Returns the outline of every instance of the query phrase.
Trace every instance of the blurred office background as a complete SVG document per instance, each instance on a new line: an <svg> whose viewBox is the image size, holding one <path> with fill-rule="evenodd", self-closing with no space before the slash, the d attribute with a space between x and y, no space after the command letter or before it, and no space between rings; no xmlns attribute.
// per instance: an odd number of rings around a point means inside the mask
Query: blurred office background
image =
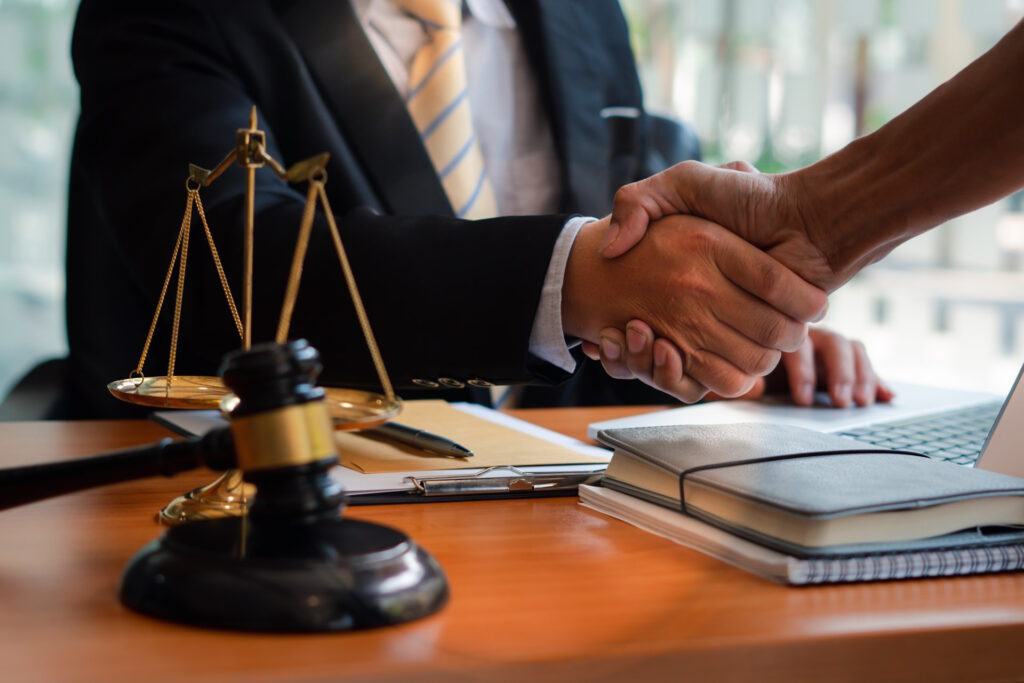
<svg viewBox="0 0 1024 683"><path fill-rule="evenodd" d="M0 0L0 398L17 378L39 360L65 354L67 347L64 323L64 271L67 180L71 141L78 108L78 94L70 59L70 36L76 3L66 0Z"/></svg>
<svg viewBox="0 0 1024 683"><path fill-rule="evenodd" d="M765 172L790 169L809 163L883 124L994 44L1024 13L1024 0L621 0L630 22L648 108L672 113L697 125L708 162L748 159ZM865 341L885 377L1005 392L1024 354L1024 199L1020 193L993 206L961 218L898 249L834 296L827 324ZM77 89L70 64L69 43L76 3L69 0L0 0L0 395L36 361L67 352L62 310L67 168L77 108Z"/></svg>

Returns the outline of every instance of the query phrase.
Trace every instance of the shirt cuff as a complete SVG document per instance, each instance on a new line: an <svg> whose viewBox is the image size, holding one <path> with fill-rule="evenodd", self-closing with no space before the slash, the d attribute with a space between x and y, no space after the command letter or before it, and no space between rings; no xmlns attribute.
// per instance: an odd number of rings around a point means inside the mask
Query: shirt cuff
<svg viewBox="0 0 1024 683"><path fill-rule="evenodd" d="M573 244L581 227L598 219L591 217L576 216L567 221L555 243L545 278L529 341L529 351L538 358L571 374L576 368L576 361L569 350L570 345L565 338L561 314L562 290L567 260Z"/></svg>

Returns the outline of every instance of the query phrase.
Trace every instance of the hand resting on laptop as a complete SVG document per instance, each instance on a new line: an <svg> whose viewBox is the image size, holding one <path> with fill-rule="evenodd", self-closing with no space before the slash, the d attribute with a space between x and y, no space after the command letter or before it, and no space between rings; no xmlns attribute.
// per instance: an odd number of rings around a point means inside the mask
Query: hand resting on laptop
<svg viewBox="0 0 1024 683"><path fill-rule="evenodd" d="M813 327L798 350L781 354L781 362L769 375L759 378L752 388L740 398L755 399L769 393L780 393L788 391L796 404L806 406L813 405L815 390L827 390L833 407L847 407L854 404L861 406L890 401L894 394L875 372L863 344L821 327ZM621 379L637 378L654 387L662 388L670 383L667 378L681 373L682 360L676 347L664 339L657 339L649 326L641 320L632 320L627 324L625 334L614 327L601 330L601 347L585 343L584 352L595 360L600 360L609 376ZM709 393L709 399L721 398Z"/></svg>

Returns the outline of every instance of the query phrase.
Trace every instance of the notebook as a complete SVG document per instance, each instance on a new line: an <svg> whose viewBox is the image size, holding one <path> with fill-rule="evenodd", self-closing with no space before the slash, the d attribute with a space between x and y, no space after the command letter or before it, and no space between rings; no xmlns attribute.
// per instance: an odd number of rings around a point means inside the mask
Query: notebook
<svg viewBox="0 0 1024 683"><path fill-rule="evenodd" d="M616 449L602 485L690 515L745 539L799 557L821 557L880 552L944 548L975 544L986 539L962 531L1000 527L1000 539L1014 538L1024 541L1024 531L1006 527L1024 526L1024 480L992 472L961 467L908 452L895 452L863 445L849 439L789 426L752 423L708 426L695 425L608 430L598 433L599 441Z"/></svg>
<svg viewBox="0 0 1024 683"><path fill-rule="evenodd" d="M936 548L816 558L799 558L741 538L697 519L603 486L580 485L579 489L581 505L773 581L791 585L805 585L952 576L1013 571L1024 569L1024 542L1010 538L1001 538L997 535L984 538L980 545L962 545L948 549Z"/></svg>

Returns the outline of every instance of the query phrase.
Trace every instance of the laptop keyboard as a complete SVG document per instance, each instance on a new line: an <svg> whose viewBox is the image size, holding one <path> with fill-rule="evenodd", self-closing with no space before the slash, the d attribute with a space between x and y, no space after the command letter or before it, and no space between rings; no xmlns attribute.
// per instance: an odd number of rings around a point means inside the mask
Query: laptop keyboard
<svg viewBox="0 0 1024 683"><path fill-rule="evenodd" d="M934 458L962 465L971 466L977 461L989 432L999 413L1002 402L996 401L975 407L903 420L891 423L875 425L839 432L840 435L853 438L880 448L918 452Z"/></svg>

